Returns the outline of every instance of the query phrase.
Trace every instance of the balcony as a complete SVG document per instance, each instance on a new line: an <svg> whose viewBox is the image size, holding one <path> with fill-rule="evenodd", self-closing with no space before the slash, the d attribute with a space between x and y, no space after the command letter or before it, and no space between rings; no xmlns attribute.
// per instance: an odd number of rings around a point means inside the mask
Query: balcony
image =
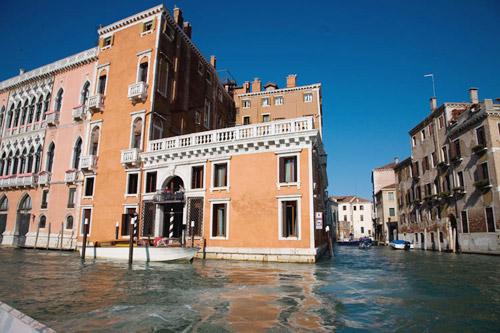
<svg viewBox="0 0 500 333"><path fill-rule="evenodd" d="M487 151L487 147L486 146L482 144L479 144L473 147L472 148L473 153L477 155L481 155Z"/></svg>
<svg viewBox="0 0 500 333"><path fill-rule="evenodd" d="M37 184L37 177L31 174L27 174L25 175L18 175L17 180L17 186L20 187L35 187Z"/></svg>
<svg viewBox="0 0 500 333"><path fill-rule="evenodd" d="M82 120L84 119L85 111L85 105L81 105L74 108L73 108L72 112L72 116L73 120L78 121Z"/></svg>
<svg viewBox="0 0 500 333"><path fill-rule="evenodd" d="M154 202L159 203L184 202L184 192L179 191L174 193L172 192L163 192L159 191L154 195L153 200Z"/></svg>
<svg viewBox="0 0 500 333"><path fill-rule="evenodd" d="M57 125L59 121L59 112L54 112L46 114L46 122L48 126L57 126Z"/></svg>
<svg viewBox="0 0 500 333"><path fill-rule="evenodd" d="M64 177L64 181L67 183L75 183L78 179L78 170L67 170Z"/></svg>
<svg viewBox="0 0 500 333"><path fill-rule="evenodd" d="M96 166L97 157L94 155L85 155L87 156L82 156L80 160L80 168L81 170L85 170L92 171Z"/></svg>
<svg viewBox="0 0 500 333"><path fill-rule="evenodd" d="M465 195L466 193L464 186L458 186L454 188L453 187L453 191L454 195L459 196Z"/></svg>
<svg viewBox="0 0 500 333"><path fill-rule="evenodd" d="M121 153L121 164L124 166L138 166L140 162L140 150L137 148L130 148L132 149L122 150Z"/></svg>
<svg viewBox="0 0 500 333"><path fill-rule="evenodd" d="M477 190L483 191L485 192L492 188L492 184L490 183L489 179L482 179L475 182L474 185Z"/></svg>
<svg viewBox="0 0 500 333"><path fill-rule="evenodd" d="M95 112L102 111L104 104L104 100L103 95L99 94L96 94L96 95L89 97L87 104L88 107L91 112Z"/></svg>
<svg viewBox="0 0 500 333"><path fill-rule="evenodd" d="M128 86L128 98L132 101L145 100L147 97L147 90L148 86L147 83L141 81L141 82L134 83Z"/></svg>
<svg viewBox="0 0 500 333"><path fill-rule="evenodd" d="M49 172L43 172L38 175L38 185L43 186L45 186L49 184L50 183L51 173Z"/></svg>

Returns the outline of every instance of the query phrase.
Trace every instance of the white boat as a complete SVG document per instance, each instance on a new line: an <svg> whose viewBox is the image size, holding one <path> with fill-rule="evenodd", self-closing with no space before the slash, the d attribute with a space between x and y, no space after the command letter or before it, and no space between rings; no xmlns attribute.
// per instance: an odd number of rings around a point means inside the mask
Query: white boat
<svg viewBox="0 0 500 333"><path fill-rule="evenodd" d="M389 245L394 249L403 250L407 250L415 248L413 247L415 246L411 243L407 241L401 240L395 240L389 243Z"/></svg>
<svg viewBox="0 0 500 333"><path fill-rule="evenodd" d="M133 253L133 261L156 262L183 261L192 261L194 257L199 250L199 248L169 247L147 247L143 246L139 247L134 246ZM125 246L95 247L91 246L86 248L85 258L120 260L129 260L129 247ZM79 248L80 256L82 253L82 248Z"/></svg>

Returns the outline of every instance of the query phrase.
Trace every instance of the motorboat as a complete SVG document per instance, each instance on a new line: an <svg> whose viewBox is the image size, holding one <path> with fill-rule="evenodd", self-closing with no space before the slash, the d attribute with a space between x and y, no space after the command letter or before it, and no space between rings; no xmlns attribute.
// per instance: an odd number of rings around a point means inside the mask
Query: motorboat
<svg viewBox="0 0 500 333"><path fill-rule="evenodd" d="M196 254L200 249L196 247L161 247L139 246L134 246L133 251L133 261L154 262L169 262L173 261L178 262L191 262ZM86 248L85 257L88 258L102 259L119 260L129 260L129 246L91 246ZM80 247L80 254L82 254L82 248Z"/></svg>
<svg viewBox="0 0 500 333"><path fill-rule="evenodd" d="M366 249L371 248L371 247L373 244L371 239L367 237L361 237L359 241L359 243L358 247L361 249Z"/></svg>
<svg viewBox="0 0 500 333"><path fill-rule="evenodd" d="M411 242L403 240L394 240L388 244L392 247L391 248L398 250L409 250L414 248L414 246Z"/></svg>

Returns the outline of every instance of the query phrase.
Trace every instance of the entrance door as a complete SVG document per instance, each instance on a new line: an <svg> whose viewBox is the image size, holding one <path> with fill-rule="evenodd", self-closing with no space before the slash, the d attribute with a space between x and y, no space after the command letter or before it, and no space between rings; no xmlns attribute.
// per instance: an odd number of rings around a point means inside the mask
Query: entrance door
<svg viewBox="0 0 500 333"><path fill-rule="evenodd" d="M17 216L17 223L16 221L17 229L17 246L24 246L26 242L26 234L28 233L29 229L31 214L31 210L32 206L31 203L31 199L29 195L25 195L22 199L19 206Z"/></svg>
<svg viewBox="0 0 500 333"><path fill-rule="evenodd" d="M169 203L164 205L164 220L163 237L170 237L170 231L171 219L173 216L173 238L179 238L182 236L183 216L183 209L184 203Z"/></svg>

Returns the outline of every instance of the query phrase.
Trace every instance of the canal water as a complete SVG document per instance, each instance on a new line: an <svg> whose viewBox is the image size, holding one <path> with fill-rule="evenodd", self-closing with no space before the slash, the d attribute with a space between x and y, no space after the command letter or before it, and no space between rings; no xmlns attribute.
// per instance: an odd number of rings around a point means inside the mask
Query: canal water
<svg viewBox="0 0 500 333"><path fill-rule="evenodd" d="M415 251L406 252L380 247L367 250L352 248L337 248L335 258L314 265L304 264L280 264L220 261L196 261L192 264L134 264L130 270L126 263L98 262L81 262L75 253L0 248L0 299L60 332L110 332L114 331L147 332L201 331L206 332L257 331L276 332L299 331L375 332L489 332L500 330L500 257Z"/></svg>

